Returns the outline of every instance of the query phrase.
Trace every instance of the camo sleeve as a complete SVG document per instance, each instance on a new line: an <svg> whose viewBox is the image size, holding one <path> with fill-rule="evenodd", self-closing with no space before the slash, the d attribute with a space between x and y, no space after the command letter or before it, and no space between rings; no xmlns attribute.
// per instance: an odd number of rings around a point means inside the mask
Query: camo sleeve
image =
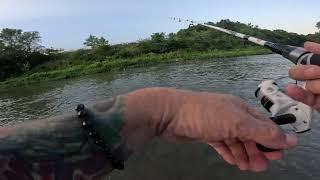
<svg viewBox="0 0 320 180"><path fill-rule="evenodd" d="M0 180L4 179L15 180L69 180L91 180L98 179L107 175L113 168L110 162L110 157L98 146L94 142L83 130L82 124L75 112L47 119L26 122L13 126L0 128ZM100 129L103 129L104 121L116 117L120 120L118 112L122 112L121 100L121 98L111 98L95 104L90 108L92 112L99 112L101 116L97 118ZM114 113L118 113L117 117ZM128 158L129 152L126 156Z"/></svg>

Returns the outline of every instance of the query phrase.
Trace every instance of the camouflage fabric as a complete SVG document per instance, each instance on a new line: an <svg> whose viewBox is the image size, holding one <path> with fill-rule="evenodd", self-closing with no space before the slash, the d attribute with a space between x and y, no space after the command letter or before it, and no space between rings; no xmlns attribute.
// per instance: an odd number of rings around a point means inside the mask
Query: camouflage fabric
<svg viewBox="0 0 320 180"><path fill-rule="evenodd" d="M52 118L34 121L30 121L13 126L0 128L0 180L58 180L90 180L99 179L107 175L112 169L110 162L104 151L93 142L85 133L75 112ZM121 97L118 97L105 100L97 103L90 107L91 112L99 114L95 120L97 129L108 142L116 145L120 144L121 137L115 131L120 131L123 123ZM121 157L127 159L129 152ZM109 132L110 128L112 129L112 133ZM122 151L123 154L128 151Z"/></svg>

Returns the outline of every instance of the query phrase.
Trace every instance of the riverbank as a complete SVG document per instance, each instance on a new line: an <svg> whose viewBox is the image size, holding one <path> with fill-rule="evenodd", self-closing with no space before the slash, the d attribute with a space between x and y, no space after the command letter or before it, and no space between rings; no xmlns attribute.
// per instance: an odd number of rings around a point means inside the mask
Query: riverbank
<svg viewBox="0 0 320 180"><path fill-rule="evenodd" d="M8 79L5 81L0 82L0 86L4 87L11 86L16 86L25 85L47 81L66 79L90 74L99 73L117 70L123 70L127 68L136 67L143 67L160 63L166 63L182 61L193 60L195 59L200 60L214 58L222 58L255 55L268 54L272 53L268 50L263 48L257 47L251 47L249 48L226 50L214 50L202 52L194 52L180 51L161 54L150 54L128 59L117 59L119 58L108 59L104 61L94 61L86 64L78 65L74 65L66 66L60 69L53 70L45 72L36 72L32 74L22 76Z"/></svg>

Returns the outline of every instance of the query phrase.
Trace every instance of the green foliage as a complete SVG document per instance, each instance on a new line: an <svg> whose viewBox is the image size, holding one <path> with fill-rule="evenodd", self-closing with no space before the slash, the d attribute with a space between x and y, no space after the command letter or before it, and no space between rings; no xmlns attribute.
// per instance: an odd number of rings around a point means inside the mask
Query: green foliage
<svg viewBox="0 0 320 180"><path fill-rule="evenodd" d="M251 47L249 48L235 49L231 51L229 50L214 50L198 52L184 51L178 51L166 53L158 54L147 54L139 56L133 58L121 59L115 57L107 61L97 62L91 62L88 64L80 64L71 66L67 66L55 70L38 72L33 73L33 74L15 78L12 78L6 81L0 82L0 86L15 86L52 80L68 79L70 78L88 74L106 72L116 70L122 70L131 67L142 67L155 64L162 63L175 63L181 61L191 60L195 59L199 60L211 58L233 57L253 55L271 53L266 49L258 47Z"/></svg>
<svg viewBox="0 0 320 180"><path fill-rule="evenodd" d="M317 22L316 26L320 31L320 20L319 22Z"/></svg>
<svg viewBox="0 0 320 180"><path fill-rule="evenodd" d="M308 41L312 41L315 42L320 43L320 32L317 33L313 34L311 34L307 35L307 39Z"/></svg>
<svg viewBox="0 0 320 180"><path fill-rule="evenodd" d="M97 49L107 47L109 46L109 42L103 37L98 38L98 37L91 35L85 40L84 45L91 48L92 49L96 50Z"/></svg>
<svg viewBox="0 0 320 180"><path fill-rule="evenodd" d="M115 46L115 56L119 58L131 58L141 55L143 53L137 43L132 43L128 44Z"/></svg>
<svg viewBox="0 0 320 180"><path fill-rule="evenodd" d="M48 79L52 78L57 79L73 77L82 74L98 72L104 72L107 70L136 65L142 65L157 62L170 61L176 58L196 58L233 56L247 54L238 51L238 49L253 49L258 53L261 49L257 50L257 46L251 43L221 32L198 25L194 26L190 26L186 29L182 29L175 33L166 34L162 32L152 34L149 38L137 42L120 44L110 45L108 40L103 37L98 37L91 35L85 40L84 44L87 48L69 52L53 49L44 49L40 44L41 37L38 32L25 32L15 29L3 29L0 33L0 79L16 76L20 74L33 74L23 81L34 79ZM225 19L215 23L209 22L211 24L256 37L274 42L296 46L303 46L304 41L311 41L320 42L320 33L306 35L301 35L280 30L269 30L260 28L251 24L246 24ZM319 29L320 22L316 24ZM249 54L254 54L251 50Z"/></svg>
<svg viewBox="0 0 320 180"><path fill-rule="evenodd" d="M48 56L42 54L41 49L42 51L42 46L39 44L41 39L38 32L24 32L19 29L11 29L5 28L0 31L0 79L6 78L16 74L25 73L29 71L33 67L44 62L44 61L48 60Z"/></svg>
<svg viewBox="0 0 320 180"><path fill-rule="evenodd" d="M35 31L33 32L23 32L22 30L18 29L12 29L6 28L1 30L0 36L2 47L8 48L10 49L14 49L18 51L21 51L29 53L41 49L41 47L39 43L41 39L39 34L40 33Z"/></svg>
<svg viewBox="0 0 320 180"><path fill-rule="evenodd" d="M84 44L85 46L90 47L91 51L88 52L87 56L87 60L91 60L92 59L96 60L100 60L100 61L106 58L106 56L109 56L113 54L113 52L108 40L107 40L103 37L98 38L98 37L91 35L85 40Z"/></svg>

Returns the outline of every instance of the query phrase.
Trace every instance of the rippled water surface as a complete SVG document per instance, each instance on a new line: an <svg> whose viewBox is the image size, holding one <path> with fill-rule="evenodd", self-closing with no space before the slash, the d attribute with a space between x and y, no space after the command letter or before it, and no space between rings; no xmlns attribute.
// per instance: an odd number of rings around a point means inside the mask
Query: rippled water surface
<svg viewBox="0 0 320 180"><path fill-rule="evenodd" d="M93 75L70 80L45 83L24 87L0 89L0 123L3 125L55 115L68 111L72 111L78 103L89 103L99 99L104 98L131 91L139 88L156 86L171 87L203 91L208 91L224 93L229 93L240 96L257 109L264 111L254 97L254 91L261 80L268 79L279 79L279 84L293 83L293 81L283 77L287 76L287 71L291 64L279 56L275 55L257 56L199 61L179 62L172 64L165 64L144 68L137 68L124 71ZM176 180L180 179L191 180L199 179L221 180L251 180L255 179L264 180L277 179L292 180L311 179L320 180L320 174L320 137L319 115L314 117L313 131L300 135L300 146L292 151L288 152L284 160L272 163L268 171L259 174L254 173L240 172L237 168L229 166L223 161L209 148L205 145L199 144L170 144L160 141L156 141L149 145L141 152L136 153L128 162L127 169L123 172L115 172L111 173L111 179L131 179Z"/></svg>

